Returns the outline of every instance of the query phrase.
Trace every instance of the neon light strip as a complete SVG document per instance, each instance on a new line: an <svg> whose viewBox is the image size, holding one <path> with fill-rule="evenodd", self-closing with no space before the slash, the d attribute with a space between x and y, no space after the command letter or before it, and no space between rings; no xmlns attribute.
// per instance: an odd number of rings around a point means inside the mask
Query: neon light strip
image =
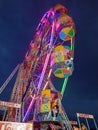
<svg viewBox="0 0 98 130"><path fill-rule="evenodd" d="M39 90L41 86L45 73L48 63L51 53L52 49L52 45L54 36L54 22L53 20L52 29L51 36L49 45L50 49L50 51L47 55L46 58L43 69L41 75L38 85L38 93L36 94L39 94Z"/></svg>
<svg viewBox="0 0 98 130"><path fill-rule="evenodd" d="M53 20L52 29L51 36L49 45L50 49L50 52L47 54L45 62L41 75L38 85L38 89L37 94L39 94L39 91L43 80L44 76L48 63L52 49L52 47L51 47L53 42L54 32L54 22ZM23 119L23 123L24 122L27 116L32 105L33 105L34 97L33 97L31 102L25 115ZM54 16L54 12L52 12L53 14Z"/></svg>
<svg viewBox="0 0 98 130"><path fill-rule="evenodd" d="M48 76L47 80L48 78L49 80L52 70L52 69L50 69ZM47 81L43 89L45 89L47 86L49 82Z"/></svg>
<svg viewBox="0 0 98 130"><path fill-rule="evenodd" d="M63 85L61 92L62 97L63 97L65 90L68 80L68 78L65 78Z"/></svg>
<svg viewBox="0 0 98 130"><path fill-rule="evenodd" d="M52 46L54 35L54 26L55 28L54 24L55 25L53 20L52 27L51 36L49 45L50 49Z"/></svg>
<svg viewBox="0 0 98 130"><path fill-rule="evenodd" d="M48 84L48 81L47 81L43 89L44 90Z"/></svg>
<svg viewBox="0 0 98 130"><path fill-rule="evenodd" d="M73 41L71 37L71 50L73 50L73 42L72 44Z"/></svg>
<svg viewBox="0 0 98 130"><path fill-rule="evenodd" d="M48 75L48 78L49 80L52 70L51 68Z"/></svg>
<svg viewBox="0 0 98 130"><path fill-rule="evenodd" d="M25 115L23 119L23 123L24 122L27 116L28 115L31 108L34 102L35 96L35 94L32 98L32 100L29 106Z"/></svg>
<svg viewBox="0 0 98 130"><path fill-rule="evenodd" d="M36 94L39 94L39 90L41 86L44 76L48 63L51 52L48 54L47 55L44 65L41 75L38 85L38 93Z"/></svg>

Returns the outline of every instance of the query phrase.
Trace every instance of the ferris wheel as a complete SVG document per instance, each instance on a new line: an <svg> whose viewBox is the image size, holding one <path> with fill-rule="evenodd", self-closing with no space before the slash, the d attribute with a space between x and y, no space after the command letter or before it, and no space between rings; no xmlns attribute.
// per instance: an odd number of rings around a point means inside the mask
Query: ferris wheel
<svg viewBox="0 0 98 130"><path fill-rule="evenodd" d="M69 76L71 76L74 68L73 66L74 52L74 46L75 26L73 20L67 13L67 9L63 6L58 4L53 8L46 12L40 21L37 28L36 29L35 34L32 40L31 40L29 48L22 63L19 65L19 69L17 78L11 95L10 102L21 104L21 109L17 108L8 108L5 118L6 122L7 121L27 122L31 120L38 122L49 121L49 125L53 128L52 121L57 121L61 120L65 121L65 125L68 120L65 113L63 108L61 104L61 99L63 98L64 92ZM51 80L51 75L53 74L59 78L64 78L64 83L59 93L57 87L54 87L54 86ZM65 114L65 116L61 117L61 115L56 118L56 114L54 108L57 108L61 112L59 113L63 115ZM55 116L52 115L54 114Z"/></svg>

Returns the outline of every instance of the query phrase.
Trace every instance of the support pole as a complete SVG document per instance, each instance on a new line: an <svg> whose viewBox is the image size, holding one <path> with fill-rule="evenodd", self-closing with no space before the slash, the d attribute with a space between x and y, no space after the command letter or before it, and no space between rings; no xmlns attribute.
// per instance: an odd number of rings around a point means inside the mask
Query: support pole
<svg viewBox="0 0 98 130"><path fill-rule="evenodd" d="M81 130L81 126L80 121L78 116L77 115L77 119L79 126L80 130Z"/></svg>
<svg viewBox="0 0 98 130"><path fill-rule="evenodd" d="M94 123L96 130L98 130L98 129L95 119L93 118Z"/></svg>
<svg viewBox="0 0 98 130"><path fill-rule="evenodd" d="M6 120L5 119L6 114L7 110L7 107L4 111L4 113L2 121Z"/></svg>
<svg viewBox="0 0 98 130"><path fill-rule="evenodd" d="M90 128L87 118L85 118L88 129L89 130L90 130Z"/></svg>
<svg viewBox="0 0 98 130"><path fill-rule="evenodd" d="M61 92L62 97L62 99L66 88L66 87L68 80L68 78L65 78L63 85Z"/></svg>

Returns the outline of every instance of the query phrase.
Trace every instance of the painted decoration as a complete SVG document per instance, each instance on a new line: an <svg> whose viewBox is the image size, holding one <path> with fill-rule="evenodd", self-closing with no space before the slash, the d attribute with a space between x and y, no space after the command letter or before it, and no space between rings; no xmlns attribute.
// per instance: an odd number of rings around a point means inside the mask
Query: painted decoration
<svg viewBox="0 0 98 130"><path fill-rule="evenodd" d="M72 76L73 68L73 58L71 56L71 50L69 46L64 46L60 45L56 47L55 46L54 51L52 55L52 61L51 65L53 66L53 72L56 77L60 78L64 78L65 77L66 78L70 76L71 74Z"/></svg>
<svg viewBox="0 0 98 130"><path fill-rule="evenodd" d="M49 112L51 108L50 105L50 96L51 94L49 89L45 89L47 90L43 90L42 93L42 103L40 108L40 112L43 112L41 113L45 112Z"/></svg>
<svg viewBox="0 0 98 130"><path fill-rule="evenodd" d="M65 78L69 77L72 73L73 72L69 69L63 68L60 69L59 67L54 73L55 76L59 78Z"/></svg>
<svg viewBox="0 0 98 130"><path fill-rule="evenodd" d="M54 50L54 62L63 62L64 60L64 46L61 45L57 46Z"/></svg>
<svg viewBox="0 0 98 130"><path fill-rule="evenodd" d="M75 34L74 29L73 29L70 27L66 27L62 29L59 34L60 38L60 39L65 41L69 40L74 37Z"/></svg>
<svg viewBox="0 0 98 130"><path fill-rule="evenodd" d="M59 22L60 24L64 24L68 22L69 18L69 16L65 14L61 14L59 17Z"/></svg>

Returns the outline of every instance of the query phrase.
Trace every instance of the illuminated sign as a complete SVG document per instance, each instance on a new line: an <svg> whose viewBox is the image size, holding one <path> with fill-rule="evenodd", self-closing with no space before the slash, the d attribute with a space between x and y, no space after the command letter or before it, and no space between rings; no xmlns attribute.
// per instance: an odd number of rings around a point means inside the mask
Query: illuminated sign
<svg viewBox="0 0 98 130"><path fill-rule="evenodd" d="M93 119L94 118L93 115L80 113L77 113L77 116L83 118L88 118Z"/></svg>
<svg viewBox="0 0 98 130"><path fill-rule="evenodd" d="M20 123L12 122L8 122L0 121L0 130L33 130L32 125L33 124L27 123Z"/></svg>
<svg viewBox="0 0 98 130"><path fill-rule="evenodd" d="M0 101L0 106L10 107L17 108L21 108L21 104L9 102Z"/></svg>
<svg viewBox="0 0 98 130"><path fill-rule="evenodd" d="M77 121L69 121L69 124L73 125L77 125L78 124Z"/></svg>

